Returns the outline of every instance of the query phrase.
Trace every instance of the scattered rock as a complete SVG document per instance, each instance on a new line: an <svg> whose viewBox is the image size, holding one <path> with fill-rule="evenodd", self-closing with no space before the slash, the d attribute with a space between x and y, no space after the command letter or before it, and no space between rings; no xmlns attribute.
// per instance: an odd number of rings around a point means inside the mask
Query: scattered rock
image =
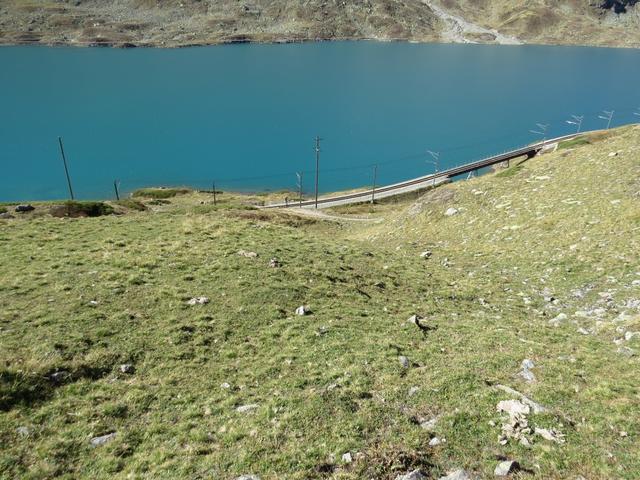
<svg viewBox="0 0 640 480"><path fill-rule="evenodd" d="M624 336L625 340L625 341L629 341L636 337L640 337L640 332L635 332L627 331Z"/></svg>
<svg viewBox="0 0 640 480"><path fill-rule="evenodd" d="M420 422L420 427L425 430L429 432L433 432L438 422L440 417L438 416L435 417L425 421Z"/></svg>
<svg viewBox="0 0 640 480"><path fill-rule="evenodd" d="M188 305L192 306L200 304L200 305L207 304L211 301L208 297L194 297L187 302Z"/></svg>
<svg viewBox="0 0 640 480"><path fill-rule="evenodd" d="M221 388L226 389L230 389L231 387L231 385L229 383L225 382L221 384Z"/></svg>
<svg viewBox="0 0 640 480"><path fill-rule="evenodd" d="M535 367L533 361L529 359L524 359L521 365L522 370L517 374L521 377L528 383L535 382L536 378L534 374L529 370Z"/></svg>
<svg viewBox="0 0 640 480"><path fill-rule="evenodd" d="M309 307L306 305L302 305L295 310L295 314L299 316L304 316L311 312L310 311Z"/></svg>
<svg viewBox="0 0 640 480"><path fill-rule="evenodd" d="M429 446L433 447L441 445L445 440L437 437L433 437L429 442Z"/></svg>
<svg viewBox="0 0 640 480"><path fill-rule="evenodd" d="M414 386L410 388L408 392L408 396L413 396L418 393L419 389L420 391L419 387L415 386Z"/></svg>
<svg viewBox="0 0 640 480"><path fill-rule="evenodd" d="M411 472L404 475L401 475L397 476L395 480L427 480L427 477L419 470L415 470Z"/></svg>
<svg viewBox="0 0 640 480"><path fill-rule="evenodd" d="M255 252L242 250L240 250L236 253L240 256L241 256L248 258L257 258L258 256L259 255Z"/></svg>
<svg viewBox="0 0 640 480"><path fill-rule="evenodd" d="M16 431L20 436L25 437L29 436L30 434L30 430L25 426L21 426L17 428Z"/></svg>
<svg viewBox="0 0 640 480"><path fill-rule="evenodd" d="M451 472L447 475L439 478L439 480L472 480L472 478L464 469L461 469Z"/></svg>
<svg viewBox="0 0 640 480"><path fill-rule="evenodd" d="M509 387L504 385L499 384L494 387L505 392L509 394L517 397L525 404L531 408L534 414L543 413L547 411L547 408L541 405L530 399L521 393Z"/></svg>
<svg viewBox="0 0 640 480"><path fill-rule="evenodd" d="M568 318L567 314L563 313L559 313L554 319L549 320L549 324L550 324L557 327L559 324L567 320Z"/></svg>
<svg viewBox="0 0 640 480"><path fill-rule="evenodd" d="M527 415L531 412L530 406L525 404L518 400L507 400L505 401L500 401L497 405L497 410L500 412L504 412L510 415L514 415L518 414L523 415Z"/></svg>
<svg viewBox="0 0 640 480"><path fill-rule="evenodd" d="M632 357L635 355L635 351L632 349L628 347L620 347L622 348L618 348L617 353L621 354L627 357Z"/></svg>
<svg viewBox="0 0 640 480"><path fill-rule="evenodd" d="M409 359L405 356L402 355L398 357L399 362L402 367L406 369L407 368L409 368L410 364Z"/></svg>
<svg viewBox="0 0 640 480"><path fill-rule="evenodd" d="M422 258L428 259L432 256L432 252L429 250L427 250L423 252L420 254L421 259Z"/></svg>
<svg viewBox="0 0 640 480"><path fill-rule="evenodd" d="M351 453L349 452L347 452L342 455L342 461L345 463L352 463L353 459Z"/></svg>
<svg viewBox="0 0 640 480"><path fill-rule="evenodd" d="M269 262L269 267L273 268L277 268L281 267L281 263L278 259L274 257L275 258L271 258Z"/></svg>
<svg viewBox="0 0 640 480"><path fill-rule="evenodd" d="M618 152L611 152L608 154L609 155L607 156L612 158L618 156Z"/></svg>
<svg viewBox="0 0 640 480"><path fill-rule="evenodd" d="M451 207L452 208L447 209L444 215L449 217L452 216L453 216L459 213L459 210L455 208Z"/></svg>
<svg viewBox="0 0 640 480"><path fill-rule="evenodd" d="M29 204L25 204L27 205L19 205L15 207L15 211L21 213L29 212L35 210L35 209L36 208Z"/></svg>
<svg viewBox="0 0 640 480"><path fill-rule="evenodd" d="M105 444L109 442L115 438L116 436L116 432L113 432L108 434L92 438L90 442L93 447L97 447Z"/></svg>
<svg viewBox="0 0 640 480"><path fill-rule="evenodd" d="M235 480L261 480L260 477L255 475L250 474L248 475L242 475L236 478Z"/></svg>
<svg viewBox="0 0 640 480"><path fill-rule="evenodd" d="M256 404L250 404L246 405L240 406L236 408L236 411L240 413L247 413L251 412L255 410L260 406Z"/></svg>
<svg viewBox="0 0 640 480"><path fill-rule="evenodd" d="M534 433L540 436L546 440L555 442L561 444L565 442L563 434L553 429L547 429L535 427Z"/></svg>
<svg viewBox="0 0 640 480"><path fill-rule="evenodd" d="M121 364L119 368L121 373L126 374L130 374L134 373L135 369L133 365L129 364Z"/></svg>
<svg viewBox="0 0 640 480"><path fill-rule="evenodd" d="M494 476L506 476L513 472L517 471L520 467L517 461L504 461L499 463L496 467L494 471Z"/></svg>
<svg viewBox="0 0 640 480"><path fill-rule="evenodd" d="M5 213L0 213L0 219L11 219L15 218L14 216L7 212L3 212Z"/></svg>

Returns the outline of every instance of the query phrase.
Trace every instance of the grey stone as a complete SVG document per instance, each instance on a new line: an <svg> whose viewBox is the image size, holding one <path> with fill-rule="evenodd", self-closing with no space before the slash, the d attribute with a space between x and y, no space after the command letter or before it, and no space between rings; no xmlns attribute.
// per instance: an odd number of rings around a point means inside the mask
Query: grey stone
<svg viewBox="0 0 640 480"><path fill-rule="evenodd" d="M427 480L427 477L419 470L415 470L413 471L408 473L404 475L400 475L396 477L396 480Z"/></svg>
<svg viewBox="0 0 640 480"><path fill-rule="evenodd" d="M459 210L455 208L451 207L452 208L447 209L445 213L445 216L451 216L455 215L459 213Z"/></svg>
<svg viewBox="0 0 640 480"><path fill-rule="evenodd" d="M90 441L91 445L94 447L100 446L105 444L113 440L116 436L116 432L113 432L108 434L92 438Z"/></svg>
<svg viewBox="0 0 640 480"><path fill-rule="evenodd" d="M120 372L126 374L130 374L134 373L135 369L133 365L129 364L121 364L119 368Z"/></svg>
<svg viewBox="0 0 640 480"><path fill-rule="evenodd" d="M242 256L248 258L257 258L258 256L258 254L256 252L241 250L236 253L240 256Z"/></svg>
<svg viewBox="0 0 640 480"><path fill-rule="evenodd" d="M21 426L17 428L16 431L20 436L26 437L30 435L30 431L28 427L24 426Z"/></svg>
<svg viewBox="0 0 640 480"><path fill-rule="evenodd" d="M549 430L549 429L540 428L536 427L533 432L546 440L555 442L561 444L565 442L563 434L553 429Z"/></svg>
<svg viewBox="0 0 640 480"><path fill-rule="evenodd" d="M425 430L429 432L433 432L438 422L440 417L438 416L435 417L425 421L420 422L420 427Z"/></svg>
<svg viewBox="0 0 640 480"><path fill-rule="evenodd" d="M342 461L345 463L352 463L353 459L351 453L349 452L347 452L342 455Z"/></svg>
<svg viewBox="0 0 640 480"><path fill-rule="evenodd" d="M7 212L3 212L5 213L0 213L0 219L13 219L14 217L14 216Z"/></svg>
<svg viewBox="0 0 640 480"><path fill-rule="evenodd" d="M433 437L429 442L429 446L431 446L433 447L441 445L443 442L444 441L437 437Z"/></svg>
<svg viewBox="0 0 640 480"><path fill-rule="evenodd" d="M413 396L418 393L420 389L416 386L414 386L410 388L408 392L408 396Z"/></svg>
<svg viewBox="0 0 640 480"><path fill-rule="evenodd" d="M499 463L496 467L494 471L495 476L506 476L513 472L517 471L519 468L518 462L514 461L504 461Z"/></svg>
<svg viewBox="0 0 640 480"><path fill-rule="evenodd" d="M15 207L15 211L20 213L29 212L35 210L35 209L36 208L29 204L25 204L27 205L19 205Z"/></svg>
<svg viewBox="0 0 640 480"><path fill-rule="evenodd" d="M549 324L554 325L552 326L557 326L561 323L567 320L568 318L567 314L563 313L559 313L554 319L549 320Z"/></svg>
<svg viewBox="0 0 640 480"><path fill-rule="evenodd" d="M260 406L256 404L249 404L247 405L243 405L236 408L236 411L240 413L247 413L251 412L255 410Z"/></svg>
<svg viewBox="0 0 640 480"><path fill-rule="evenodd" d="M518 400L505 400L498 403L496 408L500 412L504 412L513 415L517 414L522 415L528 415L531 409L529 405L525 404Z"/></svg>
<svg viewBox="0 0 640 480"><path fill-rule="evenodd" d="M260 477L255 475L250 474L248 475L242 475L236 478L235 480L261 480Z"/></svg>
<svg viewBox="0 0 640 480"><path fill-rule="evenodd" d="M439 480L472 480L472 478L464 469L461 469L451 472L447 475L439 478Z"/></svg>
<svg viewBox="0 0 640 480"><path fill-rule="evenodd" d="M271 258L269 262L269 267L274 268L279 268L281 265L281 263L277 258L273 257L275 258Z"/></svg>
<svg viewBox="0 0 640 480"><path fill-rule="evenodd" d="M400 365L404 368L409 368L410 364L409 359L405 356L399 356L398 358Z"/></svg>
<svg viewBox="0 0 640 480"><path fill-rule="evenodd" d="M192 306L200 304L200 305L207 304L211 301L208 297L194 297L187 302L188 305Z"/></svg>
<svg viewBox="0 0 640 480"><path fill-rule="evenodd" d="M420 254L420 257L427 259L428 259L432 256L432 252L430 250L426 250Z"/></svg>
<svg viewBox="0 0 640 480"><path fill-rule="evenodd" d="M295 314L299 316L303 316L308 314L310 311L309 307L306 305L302 305L295 310Z"/></svg>

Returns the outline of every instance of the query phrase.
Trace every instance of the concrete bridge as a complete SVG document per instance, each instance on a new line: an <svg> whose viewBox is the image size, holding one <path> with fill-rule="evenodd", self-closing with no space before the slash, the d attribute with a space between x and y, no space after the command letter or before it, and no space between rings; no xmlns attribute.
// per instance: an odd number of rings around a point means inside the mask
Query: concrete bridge
<svg viewBox="0 0 640 480"><path fill-rule="evenodd" d="M525 156L531 158L544 149L563 141L572 139L578 136L594 132L582 132L582 133L567 135L546 140L500 154L431 174L415 178L398 183L354 193L335 195L319 198L317 204L317 208L326 208L357 203L369 202L373 199L380 199L420 190L447 182L453 177L476 171L480 169L521 157ZM266 205L262 208L316 208L316 200L305 200L301 202L293 200L286 203L275 203Z"/></svg>

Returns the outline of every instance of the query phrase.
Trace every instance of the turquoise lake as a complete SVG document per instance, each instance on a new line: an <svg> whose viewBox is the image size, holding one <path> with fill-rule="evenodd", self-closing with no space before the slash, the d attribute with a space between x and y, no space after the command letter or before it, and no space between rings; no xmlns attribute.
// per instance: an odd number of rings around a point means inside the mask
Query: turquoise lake
<svg viewBox="0 0 640 480"><path fill-rule="evenodd" d="M378 164L378 184L389 183L434 171L426 150L439 151L441 169L540 139L531 132L536 123L550 124L549 135L556 136L575 130L566 121L572 114L585 116L583 129L605 128L606 122L597 117L602 110L615 110L612 126L640 120L634 113L640 106L640 50L565 47L458 45L358 42L338 42L277 45L237 45L175 49L97 49L38 47L0 47L0 89L2 112L0 120L0 201L37 200L67 198L67 188L56 138L63 136L76 198L112 198L115 178L125 191L148 185L184 185L209 189L214 179L218 188L232 190L267 190L295 188L297 171L303 171L305 191L312 192L315 163L314 136L322 136L320 190L325 192L372 184L372 165Z"/></svg>

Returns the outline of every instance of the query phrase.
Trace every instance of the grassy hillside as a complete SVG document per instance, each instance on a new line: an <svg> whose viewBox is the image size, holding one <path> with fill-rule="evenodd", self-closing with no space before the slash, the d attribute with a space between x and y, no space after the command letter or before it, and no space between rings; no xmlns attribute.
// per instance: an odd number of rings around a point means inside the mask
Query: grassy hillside
<svg viewBox="0 0 640 480"><path fill-rule="evenodd" d="M416 468L432 479L458 469L489 479L501 459L517 460L523 470L513 478L635 479L640 468L638 359L640 316L640 127L632 127L572 145L496 174L437 188L419 197L370 206L339 208L327 218L251 209L241 197L228 196L222 205L212 206L209 193L185 193L165 200L137 197L149 210L115 206L123 214L89 218L55 218L33 212L0 222L0 458L0 478L232 478L251 473L265 479L393 479ZM521 399L506 386L545 406L546 411L518 416L511 424L496 408L500 401ZM413 314L422 315L421 328L406 320ZM301 305L308 305L307 315L295 315ZM208 303L189 302L207 296Z"/></svg>
<svg viewBox="0 0 640 480"><path fill-rule="evenodd" d="M0 44L28 43L133 46L177 46L243 42L281 42L310 40L361 39L499 43L503 34L525 43L602 45L640 47L640 8L632 1L597 1L593 2L566 0L509 1L501 0L393 0L348 2L312 0L303 2L287 0L270 1L260 0L241 2L230 0L207 2L199 0L84 0L80 1L36 0L4 0L0 5Z"/></svg>

